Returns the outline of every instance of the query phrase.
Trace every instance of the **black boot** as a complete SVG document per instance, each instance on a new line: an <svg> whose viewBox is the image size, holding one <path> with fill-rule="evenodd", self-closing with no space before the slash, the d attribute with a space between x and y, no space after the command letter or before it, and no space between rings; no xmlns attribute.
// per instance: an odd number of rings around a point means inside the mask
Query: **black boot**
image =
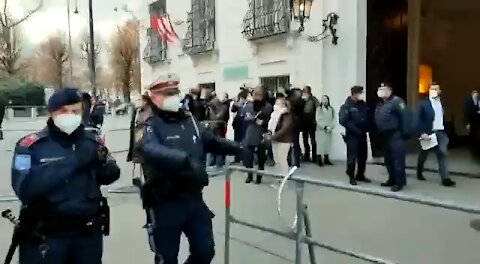
<svg viewBox="0 0 480 264"><path fill-rule="evenodd" d="M256 178L255 184L261 184L262 182L262 176L261 175L257 175Z"/></svg>
<svg viewBox="0 0 480 264"><path fill-rule="evenodd" d="M355 165L347 165L347 169L346 174L348 175L350 184L353 185L357 185L357 182L354 176L355 174Z"/></svg>
<svg viewBox="0 0 480 264"><path fill-rule="evenodd" d="M329 155L325 155L324 160L324 164L327 165L333 165L333 162L332 164L329 158Z"/></svg>
<svg viewBox="0 0 480 264"><path fill-rule="evenodd" d="M421 172L418 171L417 174L417 179L421 181L426 181L426 179Z"/></svg>
<svg viewBox="0 0 480 264"><path fill-rule="evenodd" d="M447 179L442 181L442 185L446 187L455 187L456 185L456 183L450 179Z"/></svg>
<svg viewBox="0 0 480 264"><path fill-rule="evenodd" d="M303 156L303 161L306 162L310 162L311 161L310 156L310 155L307 151Z"/></svg>
<svg viewBox="0 0 480 264"><path fill-rule="evenodd" d="M321 155L317 155L317 160L316 161L318 162L316 162L318 166L323 167L324 165L323 161L322 160L322 156Z"/></svg>
<svg viewBox="0 0 480 264"><path fill-rule="evenodd" d="M349 180L350 184L351 185L356 186L357 185L357 181L353 178L350 178L350 182Z"/></svg>
<svg viewBox="0 0 480 264"><path fill-rule="evenodd" d="M251 183L253 180L253 175L250 173L249 173L245 181L245 183Z"/></svg>
<svg viewBox="0 0 480 264"><path fill-rule="evenodd" d="M395 186L395 183L393 181L387 180L386 182L381 184L382 187L391 187Z"/></svg>
<svg viewBox="0 0 480 264"><path fill-rule="evenodd" d="M398 192L402 190L403 188L403 186L401 185L395 185L391 187L391 191L394 192Z"/></svg>

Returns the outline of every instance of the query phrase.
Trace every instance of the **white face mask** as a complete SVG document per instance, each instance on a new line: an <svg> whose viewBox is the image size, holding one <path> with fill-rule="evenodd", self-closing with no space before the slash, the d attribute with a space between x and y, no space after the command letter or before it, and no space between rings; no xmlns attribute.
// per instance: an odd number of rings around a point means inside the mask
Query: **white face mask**
<svg viewBox="0 0 480 264"><path fill-rule="evenodd" d="M273 109L275 112L279 112L282 113L286 112L286 107L279 105L275 104L273 107Z"/></svg>
<svg viewBox="0 0 480 264"><path fill-rule="evenodd" d="M365 101L366 101L366 94L364 93L362 93L358 96L358 100Z"/></svg>
<svg viewBox="0 0 480 264"><path fill-rule="evenodd" d="M439 92L436 90L429 90L429 97L432 98L437 98L439 96Z"/></svg>
<svg viewBox="0 0 480 264"><path fill-rule="evenodd" d="M82 117L80 115L72 114L60 114L53 118L54 123L60 130L69 135L73 133L80 125L82 121Z"/></svg>
<svg viewBox="0 0 480 264"><path fill-rule="evenodd" d="M385 98L386 96L386 92L383 90L378 90L377 92L377 96L380 98Z"/></svg>
<svg viewBox="0 0 480 264"><path fill-rule="evenodd" d="M162 110L170 112L178 112L181 106L181 100L182 100L180 95L172 95L174 96L169 96L165 98L161 107L158 107Z"/></svg>

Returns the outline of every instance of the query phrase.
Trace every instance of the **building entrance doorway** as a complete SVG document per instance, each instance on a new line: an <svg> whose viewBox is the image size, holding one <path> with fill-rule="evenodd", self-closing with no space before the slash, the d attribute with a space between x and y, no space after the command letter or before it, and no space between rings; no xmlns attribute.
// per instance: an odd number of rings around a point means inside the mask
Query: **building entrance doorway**
<svg viewBox="0 0 480 264"><path fill-rule="evenodd" d="M407 0L392 0L388 1L380 0L367 0L367 7L367 80L366 84L367 102L372 110L372 112L378 102L377 93L377 89L382 82L388 82L393 86L395 94L407 100L407 62L408 40L408 26L407 22L408 10L408 4ZM374 157L378 157L382 156L381 147L378 141L378 137L373 132L371 136L372 146L372 153Z"/></svg>

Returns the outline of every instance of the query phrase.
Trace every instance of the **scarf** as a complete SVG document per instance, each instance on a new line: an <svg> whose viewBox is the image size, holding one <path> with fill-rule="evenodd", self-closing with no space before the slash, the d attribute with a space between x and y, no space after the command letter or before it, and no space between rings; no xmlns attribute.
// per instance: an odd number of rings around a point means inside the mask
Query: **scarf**
<svg viewBox="0 0 480 264"><path fill-rule="evenodd" d="M280 119L283 114L286 113L286 109L285 108L281 108L281 109L274 110L271 115L270 119L268 123L268 130L273 134L274 134L277 127Z"/></svg>

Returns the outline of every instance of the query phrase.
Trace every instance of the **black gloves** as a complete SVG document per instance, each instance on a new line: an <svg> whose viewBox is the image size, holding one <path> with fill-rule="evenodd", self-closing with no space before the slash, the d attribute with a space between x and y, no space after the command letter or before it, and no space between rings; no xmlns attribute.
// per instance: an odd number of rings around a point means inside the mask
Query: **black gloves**
<svg viewBox="0 0 480 264"><path fill-rule="evenodd" d="M87 166L92 166L94 162L98 161L98 155L96 149L95 149L89 144L82 144L80 145L75 145L74 151L76 159L78 162L80 168L89 167Z"/></svg>
<svg viewBox="0 0 480 264"><path fill-rule="evenodd" d="M108 148L102 145L96 148L89 144L75 145L75 155L80 167L86 167L100 165L104 164L107 160L109 153Z"/></svg>

